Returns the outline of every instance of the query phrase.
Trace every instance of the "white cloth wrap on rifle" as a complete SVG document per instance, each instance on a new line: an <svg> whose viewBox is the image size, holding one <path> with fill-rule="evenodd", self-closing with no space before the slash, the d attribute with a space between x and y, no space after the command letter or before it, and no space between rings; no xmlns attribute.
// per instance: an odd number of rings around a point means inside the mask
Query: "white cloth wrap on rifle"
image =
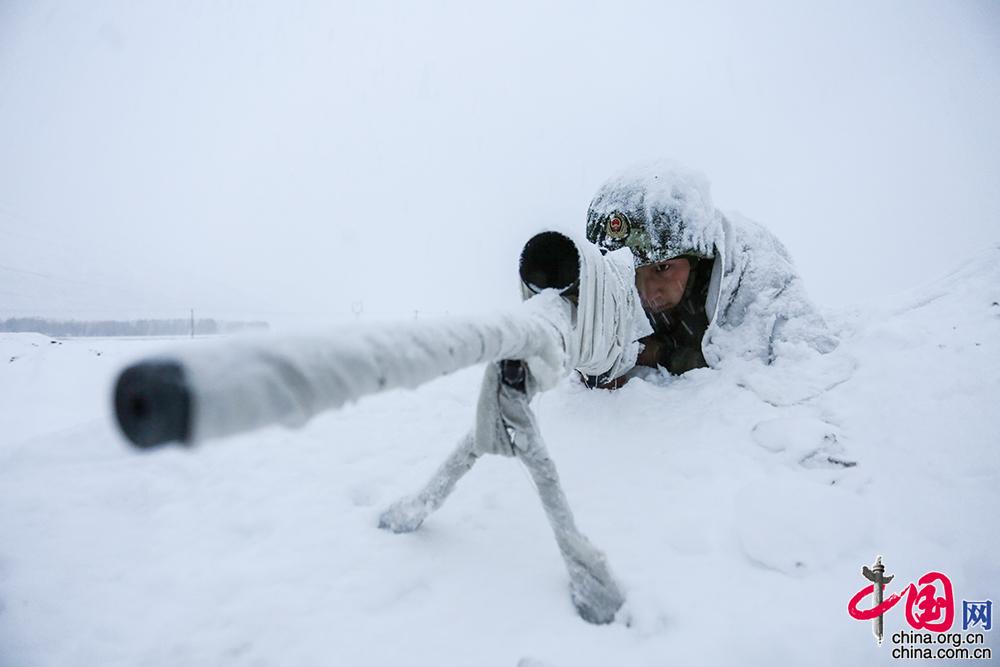
<svg viewBox="0 0 1000 667"><path fill-rule="evenodd" d="M547 291L511 310L478 318L457 318L372 325L346 326L315 334L238 336L210 341L196 341L149 360L179 361L192 394L192 442L251 430L270 424L299 426L318 413L339 407L366 395L396 388L411 388L476 363L507 358L529 359L545 375L568 371L565 341L571 329L572 305L553 291Z"/></svg>
<svg viewBox="0 0 1000 667"><path fill-rule="evenodd" d="M627 247L602 255L598 247L584 240L574 240L580 256L580 279L578 304L569 341L568 353L571 366L588 375L605 376L610 379L619 377L634 367L639 351L639 339L653 333L644 312L635 285L635 273L633 256Z"/></svg>
<svg viewBox="0 0 1000 667"><path fill-rule="evenodd" d="M256 429L271 424L299 426L320 412L336 408L370 394L397 388L414 388L426 382L474 364L505 359L526 359L537 390L549 389L576 367L589 374L621 374L633 366L638 350L636 339L647 325L635 292L631 255L625 250L602 257L594 245L579 243L582 270L579 309L552 290L546 290L509 311L478 318L452 318L430 321L347 326L312 335L262 335L193 342L152 359L179 362L193 397L190 439L194 442Z"/></svg>
<svg viewBox="0 0 1000 667"><path fill-rule="evenodd" d="M644 313L636 287L634 261L630 249L624 248L602 255L596 246L588 242L577 243L581 258L581 279L578 314L571 339L578 362L576 367L588 375L605 375L612 379L621 376L634 366L639 352L639 339L652 333L652 329Z"/></svg>
<svg viewBox="0 0 1000 667"><path fill-rule="evenodd" d="M550 388L575 367L586 374L615 378L625 373L634 366L639 350L638 339L652 333L635 288L633 256L627 248L602 255L597 247L585 241L574 241L580 257L580 275L577 307L572 310L573 322L565 341L565 356L561 367L536 359L527 359L531 375L528 386L529 394ZM508 428L518 426L509 422L502 408L504 388L500 386L498 369L488 366L479 395L473 449L479 454L514 455L513 444L508 436ZM522 293L526 298L533 293L522 284Z"/></svg>

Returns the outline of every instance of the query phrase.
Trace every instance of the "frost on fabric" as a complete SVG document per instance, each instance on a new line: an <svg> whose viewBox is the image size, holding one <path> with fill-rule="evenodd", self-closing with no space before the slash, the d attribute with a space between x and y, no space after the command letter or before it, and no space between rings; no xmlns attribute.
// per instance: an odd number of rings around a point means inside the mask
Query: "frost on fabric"
<svg viewBox="0 0 1000 667"><path fill-rule="evenodd" d="M749 358L771 363L784 354L828 353L837 346L837 340L805 292L803 282L783 244L764 227L738 214L730 214L723 222L724 240L721 245L723 265L718 312L707 333L702 347L709 365L716 366L732 358L744 359Z"/></svg>
<svg viewBox="0 0 1000 667"><path fill-rule="evenodd" d="M606 375L612 379L623 375L635 365L639 350L638 340L653 332L643 312L635 281L635 271L630 250L624 248L602 255L596 246L580 239L577 243L581 263L578 307L575 312L575 322L567 345L572 366L587 375Z"/></svg>

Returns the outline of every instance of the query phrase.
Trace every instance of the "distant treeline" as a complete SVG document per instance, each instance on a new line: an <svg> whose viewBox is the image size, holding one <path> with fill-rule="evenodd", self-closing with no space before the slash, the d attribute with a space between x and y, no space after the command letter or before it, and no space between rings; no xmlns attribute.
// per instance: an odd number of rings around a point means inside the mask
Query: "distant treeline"
<svg viewBox="0 0 1000 667"><path fill-rule="evenodd" d="M124 321L107 320L99 321L55 320L36 317L19 317L0 320L0 332L33 332L56 337L80 337L97 336L102 337L125 336L174 336L191 334L192 324L191 319L148 319ZM194 323L194 335L225 334L250 330L267 330L269 326L267 322L255 321L248 322L232 321L218 321L214 319L196 319Z"/></svg>

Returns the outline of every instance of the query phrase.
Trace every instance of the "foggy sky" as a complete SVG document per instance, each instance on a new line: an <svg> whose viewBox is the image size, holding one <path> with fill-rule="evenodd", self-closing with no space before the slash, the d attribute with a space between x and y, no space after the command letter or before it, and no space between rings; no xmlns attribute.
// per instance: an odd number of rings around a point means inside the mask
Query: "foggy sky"
<svg viewBox="0 0 1000 667"><path fill-rule="evenodd" d="M635 161L667 156L706 173L718 208L739 211L771 228L788 246L815 302L833 307L881 299L943 275L1000 238L1000 6L993 2L748 3L398 3L0 2L0 315L174 316L192 306L202 315L303 323L354 317L399 317L480 311L517 301L517 251L532 233L546 227L583 232L587 202L604 178Z"/></svg>

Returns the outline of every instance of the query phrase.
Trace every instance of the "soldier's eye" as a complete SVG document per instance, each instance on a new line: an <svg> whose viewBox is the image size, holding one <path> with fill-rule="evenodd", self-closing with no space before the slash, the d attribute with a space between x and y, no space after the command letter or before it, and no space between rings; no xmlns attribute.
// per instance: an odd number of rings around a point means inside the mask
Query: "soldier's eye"
<svg viewBox="0 0 1000 667"><path fill-rule="evenodd" d="M658 273L668 270L670 267L670 265L665 263L664 264L660 264L655 267L655 271Z"/></svg>

